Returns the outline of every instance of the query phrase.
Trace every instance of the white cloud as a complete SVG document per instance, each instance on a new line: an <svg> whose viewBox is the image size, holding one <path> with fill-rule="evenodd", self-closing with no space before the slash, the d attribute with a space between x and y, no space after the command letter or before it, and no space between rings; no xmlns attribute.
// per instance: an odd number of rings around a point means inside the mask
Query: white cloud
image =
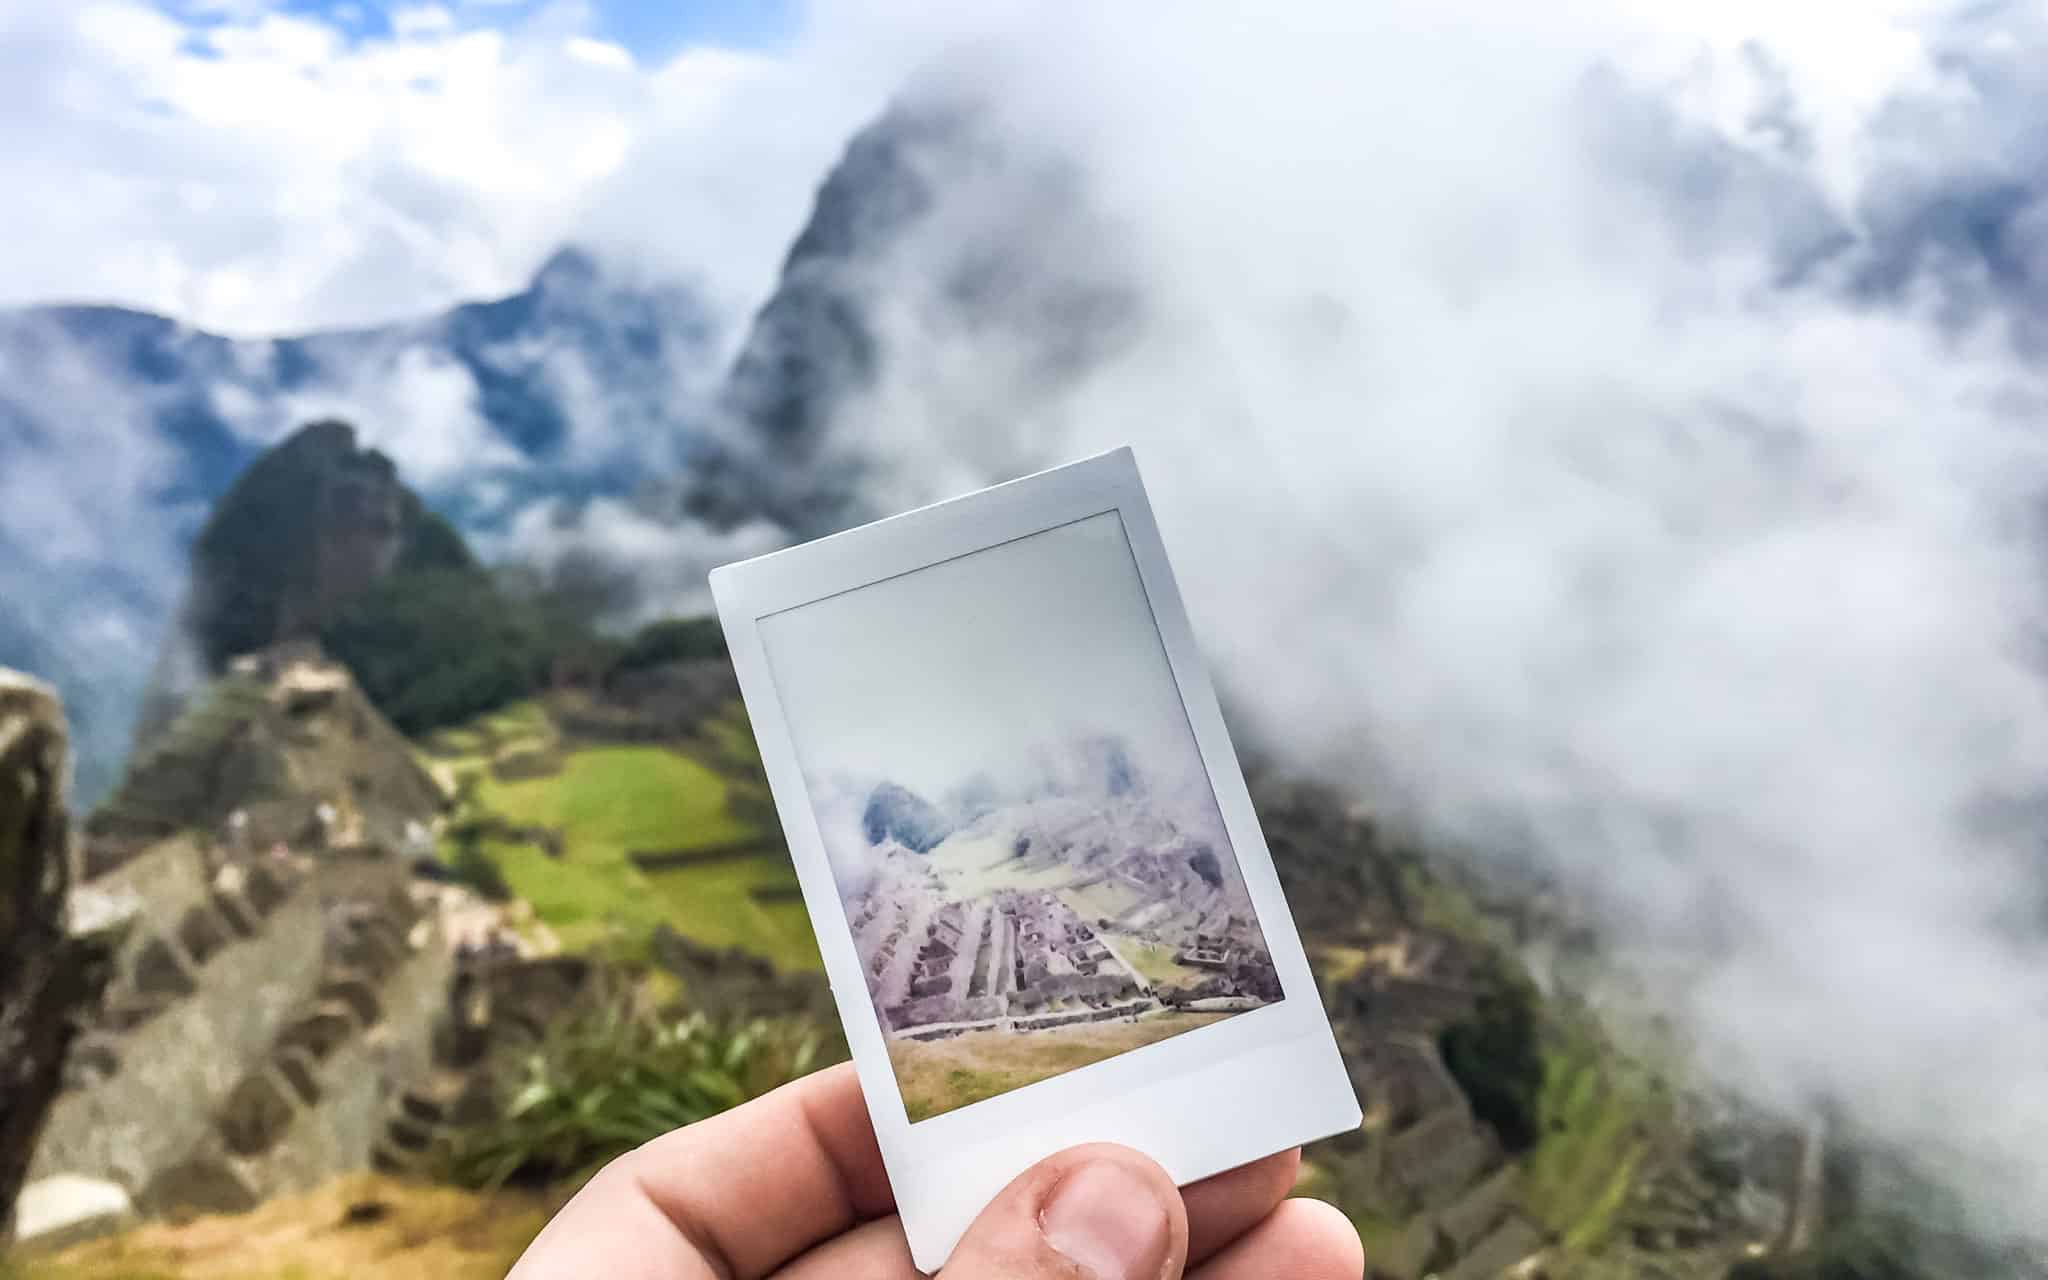
<svg viewBox="0 0 2048 1280"><path fill-rule="evenodd" d="M564 49L570 56L597 66L629 71L634 68L634 61L629 51L617 44L580 36L571 38L565 42Z"/></svg>
<svg viewBox="0 0 2048 1280"><path fill-rule="evenodd" d="M395 461L407 483L428 491L440 489L455 479L485 475L496 469L518 469L526 459L486 423L479 411L477 385L469 371L437 348L405 343L391 350L368 353L335 381L282 396L275 408L280 424L267 435L274 438L290 425L334 417L358 425L363 446L381 450Z"/></svg>
<svg viewBox="0 0 2048 1280"><path fill-rule="evenodd" d="M468 25L445 7L409 8L394 17L392 35L357 42L318 18L258 9L191 27L135 0L92 0L76 6L25 5L0 14L0 183L11 195L0 215L0 305L61 299L124 302L232 334L271 333L387 320L516 289L536 264L574 232L593 189L617 175L635 148L658 130L673 146L691 146L693 128L765 69L763 59L740 53L689 49L665 66L638 68L622 48L560 28L575 15L546 14L524 29ZM715 276L724 258L709 251L695 260Z"/></svg>
<svg viewBox="0 0 2048 1280"><path fill-rule="evenodd" d="M558 499L544 499L522 509L501 533L478 539L478 551L488 558L509 559L550 569L572 556L594 556L604 564L631 574L640 591L635 611L642 617L706 613L711 607L707 579L711 567L769 552L787 543L784 531L765 523L748 523L723 532L692 524L679 525L662 513L650 513L618 499L603 498L579 505Z"/></svg>
<svg viewBox="0 0 2048 1280"><path fill-rule="evenodd" d="M1602 922L1711 1070L1776 1103L1837 1102L1859 1127L1941 1166L1989 1222L2030 1231L2048 1194L2048 1111L2043 1111L2039 820L2017 816L2048 776L2048 686L2042 679L2039 495L2048 489L2048 381L2026 347L2031 302L1957 307L1994 287L1963 247L1909 239L1918 197L2037 177L2047 102L1987 72L1987 49L2048 50L2035 9L1977 7L1965 16L1858 7L1832 26L1776 5L1723 9L1332 3L1247 16L1233 4L1183 4L1170 24L1127 6L1039 6L990 22L980 57L954 82L991 106L997 134L939 185L939 204L873 282L883 373L871 396L839 410L834 446L895 461L899 505L1117 443L1136 443L1204 641L1270 746L1358 787L1444 841L1525 853ZM1077 381L1042 377L1046 325L965 324L953 287L989 227L1034 197L1033 147L1077 157L1091 234L1049 218L1029 243L1131 292L1138 318L1114 353ZM1831 212L1842 251L1788 283L1784 237ZM1657 141L1647 160L1602 140L1624 124ZM2038 216L2012 232L2019 260L2047 252ZM1855 285L1874 266L1901 270L1896 293Z"/></svg>

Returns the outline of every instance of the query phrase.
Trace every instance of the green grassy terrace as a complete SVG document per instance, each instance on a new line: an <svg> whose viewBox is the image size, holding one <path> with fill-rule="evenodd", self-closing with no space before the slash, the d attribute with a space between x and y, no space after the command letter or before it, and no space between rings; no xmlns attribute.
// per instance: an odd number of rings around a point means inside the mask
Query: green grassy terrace
<svg viewBox="0 0 2048 1280"><path fill-rule="evenodd" d="M786 969L817 968L819 959L804 907L795 897L759 902L753 890L794 888L795 876L773 833L733 813L734 794L754 784L742 774L753 747L738 709L709 723L696 740L674 744L581 746L561 741L541 706L526 702L433 737L426 760L472 778L466 809L519 826L542 826L560 834L563 852L557 858L534 844L486 837L481 847L509 885L572 950L608 943L640 944L661 923L706 946L738 946ZM629 859L634 851L732 849L731 854L688 865L644 871ZM547 771L538 776L499 778L489 765L521 755L548 757Z"/></svg>

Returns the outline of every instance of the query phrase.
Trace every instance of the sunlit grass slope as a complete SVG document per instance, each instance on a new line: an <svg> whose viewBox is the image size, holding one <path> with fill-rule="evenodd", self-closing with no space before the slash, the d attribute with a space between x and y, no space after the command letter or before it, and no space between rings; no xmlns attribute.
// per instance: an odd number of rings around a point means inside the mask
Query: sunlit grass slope
<svg viewBox="0 0 2048 1280"><path fill-rule="evenodd" d="M569 949L622 938L636 945L663 923L698 943L716 947L737 946L785 968L816 968L819 962L807 915L794 893L795 877L772 832L734 813L735 773L756 758L742 712L712 718L697 737L678 744L576 746L562 741L541 705L526 702L436 735L429 743L431 763L474 779L470 808L516 827L543 827L560 834L559 858L530 843L487 837L481 846L515 893L529 902ZM639 851L686 852L724 850L730 855L679 866L644 871L628 856ZM556 757L552 771L529 777L499 778L490 766L516 756L539 753Z"/></svg>

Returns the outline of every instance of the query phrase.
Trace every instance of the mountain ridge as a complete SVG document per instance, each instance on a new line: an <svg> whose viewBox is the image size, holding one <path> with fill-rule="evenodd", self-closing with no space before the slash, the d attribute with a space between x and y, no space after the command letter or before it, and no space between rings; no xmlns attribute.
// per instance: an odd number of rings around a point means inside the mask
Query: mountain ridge
<svg viewBox="0 0 2048 1280"><path fill-rule="evenodd" d="M0 523L0 659L52 679L72 710L80 796L89 801L108 786L185 593L184 562L212 505L264 451L307 422L344 417L371 431L366 443L391 453L429 505L465 533L502 534L523 511L548 503L629 492L685 455L701 401L720 367L719 321L688 286L648 282L612 270L590 251L570 245L548 258L524 290L395 324L256 339L229 338L141 310L86 302L0 310L0 449L10 460L0 491L11 511Z"/></svg>

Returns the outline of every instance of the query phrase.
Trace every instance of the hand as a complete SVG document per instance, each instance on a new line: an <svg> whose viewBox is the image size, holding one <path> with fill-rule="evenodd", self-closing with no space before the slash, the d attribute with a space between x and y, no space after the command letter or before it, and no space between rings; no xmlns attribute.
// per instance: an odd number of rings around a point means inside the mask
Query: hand
<svg viewBox="0 0 2048 1280"><path fill-rule="evenodd" d="M552 1221L512 1271L509 1280L904 1280L917 1278L853 1069L845 1064L807 1077L736 1109L659 1138L607 1165ZM1356 1231L1336 1209L1313 1200L1285 1200L1298 1168L1299 1150L1285 1152L1178 1190L1159 1165L1126 1148L1095 1144L1054 1155L1017 1177L971 1226L938 1280L1358 1280L1364 1264Z"/></svg>

